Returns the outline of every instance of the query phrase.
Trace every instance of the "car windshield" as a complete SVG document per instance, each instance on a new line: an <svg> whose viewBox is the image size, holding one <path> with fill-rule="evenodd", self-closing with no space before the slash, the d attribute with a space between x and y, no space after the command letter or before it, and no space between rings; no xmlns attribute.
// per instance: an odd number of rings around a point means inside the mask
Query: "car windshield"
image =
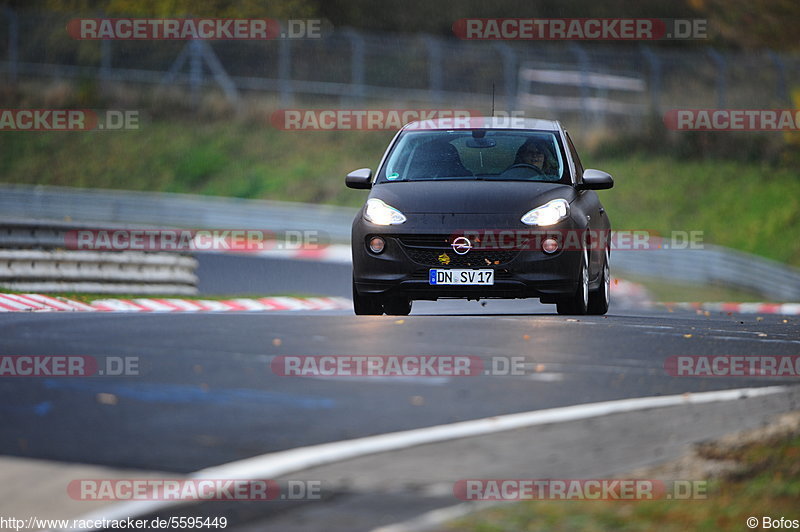
<svg viewBox="0 0 800 532"><path fill-rule="evenodd" d="M496 130L476 130L449 131L407 131L401 135L379 173L378 182L411 181L440 179L459 180L515 180L559 182L565 179L564 162L558 138L553 132L544 131Z"/></svg>

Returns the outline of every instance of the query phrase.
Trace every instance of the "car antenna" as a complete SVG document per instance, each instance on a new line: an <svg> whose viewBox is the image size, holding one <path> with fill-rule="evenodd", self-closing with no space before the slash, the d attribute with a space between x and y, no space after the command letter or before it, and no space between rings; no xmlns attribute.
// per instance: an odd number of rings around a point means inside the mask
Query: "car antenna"
<svg viewBox="0 0 800 532"><path fill-rule="evenodd" d="M492 101L491 116L494 117L495 105L495 84L493 81L492 86Z"/></svg>

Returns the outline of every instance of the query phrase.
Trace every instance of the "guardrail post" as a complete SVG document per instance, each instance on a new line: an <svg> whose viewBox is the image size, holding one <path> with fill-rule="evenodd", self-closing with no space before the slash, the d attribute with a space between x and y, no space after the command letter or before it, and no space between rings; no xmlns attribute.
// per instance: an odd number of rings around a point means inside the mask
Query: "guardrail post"
<svg viewBox="0 0 800 532"><path fill-rule="evenodd" d="M660 104L661 92L662 66L661 60L655 52L648 46L642 45L641 50L642 54L649 65L650 85L649 89L650 97L651 112L657 116L661 116L661 108Z"/></svg>
<svg viewBox="0 0 800 532"><path fill-rule="evenodd" d="M283 108L287 108L292 105L293 97L293 90L291 78L291 56L290 39L283 38L279 40L279 59L278 70L280 99L280 103Z"/></svg>
<svg viewBox="0 0 800 532"><path fill-rule="evenodd" d="M589 121L589 110L587 106L590 95L589 88L589 83L588 79L590 67L590 62L588 54L577 42L571 42L569 45L570 50L575 54L581 74L581 84L580 88L581 102L581 114L584 127Z"/></svg>
<svg viewBox="0 0 800 532"><path fill-rule="evenodd" d="M101 53L100 76L101 82L106 82L110 80L111 74L111 41L108 39L102 39L100 43Z"/></svg>
<svg viewBox="0 0 800 532"><path fill-rule="evenodd" d="M510 113L517 109L517 84L518 64L516 52L509 46L505 43L501 42L493 42L494 46L498 51L501 56L503 64L505 93L507 111Z"/></svg>
<svg viewBox="0 0 800 532"><path fill-rule="evenodd" d="M9 77L11 81L15 83L18 77L18 49L19 27L19 22L17 13L13 9L6 7L4 10L7 17L9 26L8 45L8 61Z"/></svg>
<svg viewBox="0 0 800 532"><path fill-rule="evenodd" d="M199 47L206 64L210 70L216 82L222 89L231 104L238 109L240 102L240 97L236 85L227 73L210 45L207 41L198 41Z"/></svg>
<svg viewBox="0 0 800 532"><path fill-rule="evenodd" d="M785 61L776 53L768 49L767 54L770 59L771 59L777 70L777 82L776 91L778 99L783 103L790 105L792 104L788 89Z"/></svg>
<svg viewBox="0 0 800 532"><path fill-rule="evenodd" d="M365 40L355 29L348 29L341 33L348 39L351 49L351 59L350 63L351 69L351 84L353 88L352 94L354 99L355 105L363 106L366 91L365 88Z"/></svg>
<svg viewBox="0 0 800 532"><path fill-rule="evenodd" d="M717 69L716 85L717 97L717 108L722 109L726 107L727 93L727 62L723 55L713 48L708 49L708 53L712 60L715 64Z"/></svg>
<svg viewBox="0 0 800 532"><path fill-rule="evenodd" d="M189 42L190 49L189 62L189 66L191 105L195 108L199 107L200 97L200 89L203 81L202 58L201 41L194 39Z"/></svg>
<svg viewBox="0 0 800 532"><path fill-rule="evenodd" d="M435 105L439 105L443 99L442 91L443 87L442 62L442 50L440 41L436 37L430 36L425 36L424 39L428 52L428 66L429 90L431 98Z"/></svg>

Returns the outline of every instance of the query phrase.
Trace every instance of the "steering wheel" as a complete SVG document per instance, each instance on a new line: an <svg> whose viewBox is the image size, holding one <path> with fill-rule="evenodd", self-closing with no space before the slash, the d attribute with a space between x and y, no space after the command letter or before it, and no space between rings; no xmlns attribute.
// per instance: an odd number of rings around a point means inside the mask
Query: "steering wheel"
<svg viewBox="0 0 800 532"><path fill-rule="evenodd" d="M534 165L523 163L518 163L509 167L508 170L510 170L516 168L526 168L534 170L538 174L543 174L542 170L538 167Z"/></svg>

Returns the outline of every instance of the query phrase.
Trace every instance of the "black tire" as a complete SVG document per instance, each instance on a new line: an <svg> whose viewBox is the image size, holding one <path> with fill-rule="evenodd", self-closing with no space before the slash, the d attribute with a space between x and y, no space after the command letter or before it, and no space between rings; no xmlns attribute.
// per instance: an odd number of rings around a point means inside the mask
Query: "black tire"
<svg viewBox="0 0 800 532"><path fill-rule="evenodd" d="M557 312L561 315L586 315L589 301L589 295L588 284L589 280L588 275L588 267L587 252L583 252L578 277L579 281L575 293L570 296L564 297L557 302Z"/></svg>
<svg viewBox="0 0 800 532"><path fill-rule="evenodd" d="M405 316L410 314L412 306L412 300L406 297L388 297L383 300L383 307L386 314L389 315Z"/></svg>
<svg viewBox="0 0 800 532"><path fill-rule="evenodd" d="M354 311L356 315L383 315L383 308L379 296L367 294L363 295L359 294L353 280L353 301Z"/></svg>
<svg viewBox="0 0 800 532"><path fill-rule="evenodd" d="M603 315L607 313L609 307L610 295L610 251L606 249L604 262L601 276L600 285L597 290L591 291L589 295L588 313L594 315Z"/></svg>

